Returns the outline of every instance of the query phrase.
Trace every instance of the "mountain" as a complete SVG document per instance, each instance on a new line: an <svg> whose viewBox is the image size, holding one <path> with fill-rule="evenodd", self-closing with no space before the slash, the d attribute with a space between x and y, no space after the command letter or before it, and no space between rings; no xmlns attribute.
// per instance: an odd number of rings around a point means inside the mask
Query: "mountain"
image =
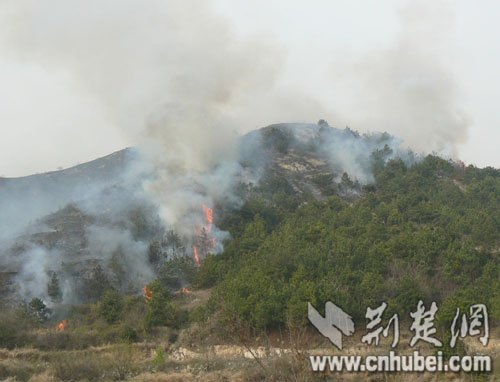
<svg viewBox="0 0 500 382"><path fill-rule="evenodd" d="M398 157L410 164L417 160L414 155L400 148L400 142L387 134L361 135L347 128L342 130L331 127L323 120L317 124L291 123L275 124L251 132L239 138L234 167L239 169L236 174L224 172L224 167L217 167L209 171L228 180L232 187L212 198L213 205L218 207L214 223L204 227L207 231L186 235L185 230L177 231L173 241L164 239L172 227L166 227L159 217L161 207L144 192L143 184L156 176L136 149L126 149L96 160L64 170L18 178L0 178L0 208L3 214L0 218L0 251L1 255L0 298L9 300L19 292L22 298L41 297L48 300L46 288L50 278L57 276L60 280L66 301L84 301L88 285L102 271L113 287L122 291L137 291L156 274L163 261L179 255L194 258L193 247L200 252L201 258L215 251L216 228L219 223L224 226L226 217L238 210L251 195L258 195L270 203L284 195L293 203L302 203L310 199L324 201L335 194L351 204L363 195L368 184L374 181L373 170L391 158ZM198 179L172 174L169 181L185 184L187 188L178 190L188 195ZM222 230L217 244L220 249L227 236ZM196 184L198 195L205 195L204 184Z"/></svg>
<svg viewBox="0 0 500 382"><path fill-rule="evenodd" d="M384 308L382 323L397 315L401 334L397 350L410 355L411 315L420 306L437 306L433 336L444 344L438 348L422 346L421 352L454 355L476 350L498 359L495 341L485 348L476 337L458 338L455 348L450 347L450 329L456 317L471 319L471 306L485 304L492 334L497 332L500 314L500 169L476 168L432 155L415 155L402 148L397 139L386 134L361 135L349 129L335 129L324 122L317 124L275 124L240 137L236 156L231 162L219 163L202 173L176 168L155 168L153 173L131 149L130 161L119 161L113 176L95 174L104 168L96 164L79 187L61 181L43 189L66 197L40 209L41 213L5 238L1 247L1 281L0 347L18 348L9 354L9 361L23 347L29 347L37 366L41 357L51 360L50 370L61 370L59 354L72 350L64 361L66 380L80 374L84 380L91 364L96 380L117 370L108 360L117 358L130 365L133 350L146 356L137 365L139 372L194 370L184 355L197 353L199 360L213 360L215 350L226 353L227 345L236 340L238 354L269 349L286 349L274 363L272 356L247 361L263 371L257 379L253 370L247 380L291 380L300 372L306 381L313 377L307 357L295 357L334 348L308 323L308 302L319 311L330 300L353 319L357 334L345 339L345 352L364 356L370 347L359 342L366 329L368 309ZM224 368L240 373L245 364L225 360ZM382 338L378 350L391 351L389 339ZM17 198L18 213L24 218L22 199ZM51 201L41 192L29 198ZM74 357L75 351L93 355L86 358ZM206 369L221 371L215 360ZM185 219L171 220L180 211ZM0 370L0 375L13 375L11 371ZM58 190L57 184L65 184L66 190ZM286 367L288 374L277 376Z"/></svg>

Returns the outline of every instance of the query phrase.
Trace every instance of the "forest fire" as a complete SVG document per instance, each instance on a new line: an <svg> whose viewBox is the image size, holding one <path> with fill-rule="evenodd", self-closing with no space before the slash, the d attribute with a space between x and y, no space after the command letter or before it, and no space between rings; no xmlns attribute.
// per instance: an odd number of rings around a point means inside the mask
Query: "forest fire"
<svg viewBox="0 0 500 382"><path fill-rule="evenodd" d="M153 297L153 291L150 289L145 285L143 288L143 295L145 303L149 303Z"/></svg>
<svg viewBox="0 0 500 382"><path fill-rule="evenodd" d="M198 247L194 246L193 247L195 258L195 260L198 265L200 265L200 261L198 253L197 248Z"/></svg>
<svg viewBox="0 0 500 382"><path fill-rule="evenodd" d="M205 224L195 229L198 239L196 245L193 245L193 249L195 260L197 265L200 265L200 255L205 255L216 247L216 243L215 238L211 238L208 236L212 233L213 217L213 209L202 203L202 207L205 219Z"/></svg>
<svg viewBox="0 0 500 382"><path fill-rule="evenodd" d="M206 219L209 224L209 227L211 231L211 226L213 222L213 209L212 209L207 206L203 204L202 206L205 216Z"/></svg>
<svg viewBox="0 0 500 382"><path fill-rule="evenodd" d="M67 325L67 321L65 320L62 321L58 324L56 328L56 332L64 332Z"/></svg>
<svg viewBox="0 0 500 382"><path fill-rule="evenodd" d="M190 290L184 287L182 288L173 294L190 294L191 292Z"/></svg>

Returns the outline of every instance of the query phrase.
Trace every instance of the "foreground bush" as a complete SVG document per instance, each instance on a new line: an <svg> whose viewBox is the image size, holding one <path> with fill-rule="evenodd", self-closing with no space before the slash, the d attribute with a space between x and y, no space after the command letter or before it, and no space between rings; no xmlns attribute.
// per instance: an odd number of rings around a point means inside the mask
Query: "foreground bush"
<svg viewBox="0 0 500 382"><path fill-rule="evenodd" d="M93 354L78 354L78 357L68 351L68 353L60 354L54 361L52 365L53 373L57 380L64 381L101 381L106 373L106 361Z"/></svg>

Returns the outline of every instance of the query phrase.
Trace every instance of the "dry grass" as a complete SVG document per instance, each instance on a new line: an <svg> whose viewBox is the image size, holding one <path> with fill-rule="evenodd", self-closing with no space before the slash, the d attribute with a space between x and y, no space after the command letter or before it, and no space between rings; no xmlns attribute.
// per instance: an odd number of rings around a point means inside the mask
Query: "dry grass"
<svg viewBox="0 0 500 382"><path fill-rule="evenodd" d="M22 349L13 349L15 350L0 349L0 360L13 359L31 360L31 361L39 359L42 352L37 349L25 348Z"/></svg>
<svg viewBox="0 0 500 382"><path fill-rule="evenodd" d="M40 366L34 363L25 360L19 359L8 359L0 362L0 380L3 381L9 378L13 379L17 381L27 381L35 374L40 371Z"/></svg>
<svg viewBox="0 0 500 382"><path fill-rule="evenodd" d="M58 381L51 370L46 370L38 374L33 375L29 380L28 382L58 382Z"/></svg>
<svg viewBox="0 0 500 382"><path fill-rule="evenodd" d="M188 293L184 293L173 296L179 304L181 309L185 309L191 311L198 307L205 306L211 294L211 289L206 289L204 290L192 290Z"/></svg>
<svg viewBox="0 0 500 382"><path fill-rule="evenodd" d="M311 371L307 355L304 349L311 338L309 333L299 333L286 339L280 338L252 340L255 346L219 345L215 346L207 345L190 348L179 348L179 344L173 346L163 336L163 343L159 337L155 342L145 342L128 345L109 345L89 348L85 350L59 351L44 351L33 349L0 350L0 381L52 382L61 381L121 381L150 382L199 381L218 382L233 381L240 382L289 381L300 382L323 381L376 381L390 382L403 381L420 382L443 381L449 382L500 381L500 372L495 371L486 378L471 374L415 373L399 374L381 373L365 374L357 373L330 373L316 374ZM366 355L387 354L389 345L385 342L377 348L361 345L358 337L348 339L342 352L323 342L311 353L318 354ZM487 348L482 348L475 337L465 340L469 354L480 353L490 354L497 361L493 364L500 365L500 341L493 338ZM399 346L406 353L412 351L407 344L409 336L404 334ZM430 354L434 349L421 346L419 350L424 354ZM274 342L275 348L261 345L266 342ZM494 332L490 336L497 339L500 333ZM259 362L252 357L259 356ZM158 351L164 355L158 357ZM282 352L284 346L289 346Z"/></svg>

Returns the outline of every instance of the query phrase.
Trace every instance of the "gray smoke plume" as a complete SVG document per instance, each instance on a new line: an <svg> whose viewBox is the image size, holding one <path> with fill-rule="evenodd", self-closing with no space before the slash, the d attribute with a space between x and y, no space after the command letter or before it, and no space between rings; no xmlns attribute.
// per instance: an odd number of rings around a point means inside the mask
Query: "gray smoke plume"
<svg viewBox="0 0 500 382"><path fill-rule="evenodd" d="M209 1L161 1L111 0L103 1L51 0L43 4L33 0L2 2L0 47L17 60L29 60L49 69L63 71L72 78L75 91L91 96L104 111L110 123L118 126L143 147L144 159L158 169L156 178L147 182L146 189L160 205L166 224L179 226L179 216L184 216L187 210L201 201L212 205L212 199L226 192L235 171L237 156L235 152L237 132L273 121L314 118L323 111L318 103L292 93L281 91L275 86L285 59L283 50L262 40L236 38L227 22L213 12ZM208 189L201 194L196 189L184 192L186 183L196 183ZM210 179L200 174L217 167L216 175Z"/></svg>
<svg viewBox="0 0 500 382"><path fill-rule="evenodd" d="M467 129L471 121L461 106L461 94L456 75L450 70L452 56L449 36L453 29L453 14L449 6L440 1L425 1L423 2L409 2L399 10L401 29L395 41L387 47L382 47L356 59L348 59L333 68L334 82L345 92L342 96L350 101L350 111L342 111L348 123L361 131L387 131L400 138L416 152L435 152L449 158L457 159L457 144L463 143L467 136Z"/></svg>
<svg viewBox="0 0 500 382"><path fill-rule="evenodd" d="M181 235L188 255L192 256L198 229L208 225L204 206L212 209L219 200L235 206L242 202L233 191L238 182L257 182L259 174L246 171L238 161L243 152L236 143L241 132L274 122L291 121L310 121L325 116L331 121L337 113L323 107L320 102L300 95L300 89L284 89L280 83L286 54L281 47L261 39L238 39L226 21L212 11L210 1L182 0L165 1L113 0L4 0L0 5L0 51L11 60L30 64L51 72L64 73L74 93L90 103L93 111L140 146L133 164L127 165L119 177L113 177L60 194L64 183L40 188L43 198L37 200L38 194L29 196L29 205L8 193L0 202L10 220L0 218L0 227L11 227L10 238L41 216L56 211L72 201L84 215L95 216L83 227L90 252L80 257L108 266L112 261L142 283L154 276L146 255L147 240L133 234L132 228L123 224L124 218L139 204L159 212L159 224L165 230L174 230ZM345 88L338 77L332 86L354 90L357 112L349 116L357 129L391 131L418 149L442 151L465 136L466 120L457 107L457 94L453 78L433 47L422 44L419 36L434 33L434 23L422 29L421 10L402 12L405 28L395 46L357 63L351 63L339 72L352 80ZM321 147L332 164L343 169L363 184L372 180L367 163L367 153L377 145L340 134L324 141ZM60 251L29 246L15 258L23 260L18 282L25 285L30 295L45 288L49 272L65 272L61 265L65 258ZM212 224L210 234L216 241L211 251L219 254L228 235ZM61 279L65 301L74 299L70 280ZM53 99L52 103L65 105L60 99ZM395 153L399 143L391 145Z"/></svg>
<svg viewBox="0 0 500 382"><path fill-rule="evenodd" d="M418 158L410 151L403 148L402 141L386 133L384 134L377 133L361 135L358 133L349 129L342 130L330 129L326 132L322 133L319 145L320 153L325 157L332 168L347 173L351 179L358 182L362 185L375 182L373 171L373 153L378 150L385 150L388 152L382 157L384 162L394 158L400 158L409 165L413 164Z"/></svg>

